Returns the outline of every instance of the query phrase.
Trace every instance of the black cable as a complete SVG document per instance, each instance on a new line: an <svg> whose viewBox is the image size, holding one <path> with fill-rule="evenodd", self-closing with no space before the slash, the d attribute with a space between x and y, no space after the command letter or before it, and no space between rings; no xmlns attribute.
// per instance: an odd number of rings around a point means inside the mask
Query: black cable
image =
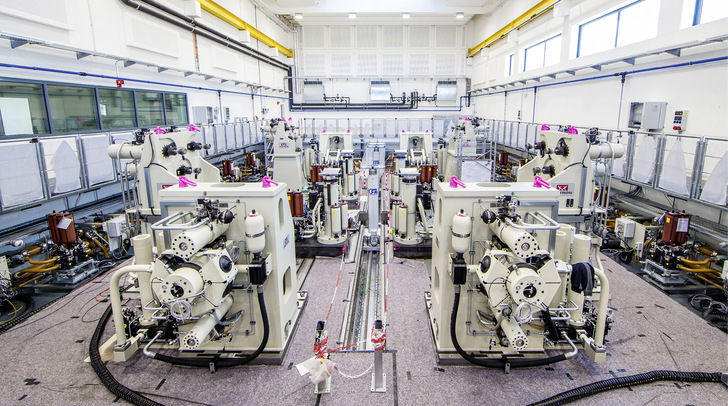
<svg viewBox="0 0 728 406"><path fill-rule="evenodd" d="M215 369L239 366L248 363L258 357L262 352L266 346L269 338L270 328L268 317L263 294L262 286L258 286L258 301L261 313L263 324L263 338L258 348L252 353L247 356L240 358L210 359L173 357L161 354L155 354L154 359L169 363L174 365L209 368L212 364Z"/></svg>
<svg viewBox="0 0 728 406"><path fill-rule="evenodd" d="M110 305L102 316L92 336L89 347L90 364L105 387L115 395L135 405L152 406L162 406L162 404L154 401L126 387L117 381L103 363L100 356L99 349L100 338L108 321L112 315L112 308Z"/></svg>
<svg viewBox="0 0 728 406"><path fill-rule="evenodd" d="M660 381L703 382L722 383L722 373L688 372L661 370L657 370L644 373L622 377L613 378L592 383L563 392L541 401L530 404L529 406L553 406L566 404L602 392L632 386L640 385Z"/></svg>
<svg viewBox="0 0 728 406"><path fill-rule="evenodd" d="M517 368L547 365L553 363L562 361L567 359L565 354L561 354L554 356L542 358L520 359L508 359L505 357L498 359L478 359L465 352L459 344L456 334L456 325L458 308L459 308L460 293L458 288L455 293L450 326L451 339L456 350L463 358L472 363L479 366L504 369L508 363L511 368Z"/></svg>

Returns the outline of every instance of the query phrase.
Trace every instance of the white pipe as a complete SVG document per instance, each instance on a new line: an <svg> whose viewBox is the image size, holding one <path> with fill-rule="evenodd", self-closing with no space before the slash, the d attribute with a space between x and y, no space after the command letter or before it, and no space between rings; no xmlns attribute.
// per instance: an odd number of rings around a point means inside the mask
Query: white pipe
<svg viewBox="0 0 728 406"><path fill-rule="evenodd" d="M152 238L150 234L141 234L132 238L132 243L134 250L134 259L135 265L142 266L149 266L153 261ZM138 275L139 288L141 303L146 305L142 307L142 324L150 324L152 321L153 310L144 309L147 304L155 300L150 284L151 273L143 272Z"/></svg>
<svg viewBox="0 0 728 406"><path fill-rule="evenodd" d="M125 143L123 144L114 144L110 145L107 149L107 154L110 158L123 159L140 159L142 155L143 147L140 145L134 145Z"/></svg>
<svg viewBox="0 0 728 406"><path fill-rule="evenodd" d="M610 287L609 282L603 269L603 266L600 257L600 251L598 246L596 249L596 260L598 266L594 268L595 274L599 280L601 288L600 290L599 307L597 318L597 322L595 334L595 343L598 349L604 346L604 333L608 311L608 303L610 292Z"/></svg>
<svg viewBox="0 0 728 406"><path fill-rule="evenodd" d="M151 273L151 267L148 265L130 265L115 271L110 280L110 296L117 339L117 346L121 347L126 343L127 339L126 333L124 327L124 323L121 305L121 294L119 290L119 281L122 276L131 272L147 273Z"/></svg>
<svg viewBox="0 0 728 406"><path fill-rule="evenodd" d="M420 198L418 198L417 201L418 210L419 210L426 236L426 238L430 239L430 234L426 219L425 210L423 206L423 204Z"/></svg>

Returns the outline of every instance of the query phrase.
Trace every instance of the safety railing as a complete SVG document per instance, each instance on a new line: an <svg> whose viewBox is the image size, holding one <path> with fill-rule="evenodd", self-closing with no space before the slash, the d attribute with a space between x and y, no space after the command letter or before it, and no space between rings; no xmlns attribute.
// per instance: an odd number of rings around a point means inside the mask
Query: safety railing
<svg viewBox="0 0 728 406"><path fill-rule="evenodd" d="M661 191L675 197L692 200L724 210L728 209L726 198L726 186L728 182L728 139L684 134L672 134L616 129L599 129L599 138L626 145L626 156L615 160L613 170L613 177L628 183ZM499 144L525 153L527 144L533 145L537 141L538 131L543 123L533 123L514 121L486 120L486 134ZM580 133L590 128L576 126ZM545 123L553 129L558 128L557 124Z"/></svg>

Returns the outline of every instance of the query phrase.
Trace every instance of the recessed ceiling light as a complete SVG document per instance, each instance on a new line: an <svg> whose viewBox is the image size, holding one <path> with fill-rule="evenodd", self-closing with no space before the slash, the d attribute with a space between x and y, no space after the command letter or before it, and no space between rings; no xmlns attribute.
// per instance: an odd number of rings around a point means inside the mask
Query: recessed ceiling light
<svg viewBox="0 0 728 406"><path fill-rule="evenodd" d="M464 17L464 13L462 12L457 12L456 14L456 18L461 19L465 18Z"/></svg>
<svg viewBox="0 0 728 406"><path fill-rule="evenodd" d="M297 20L301 20L303 18L303 14L301 13L295 13L294 18Z"/></svg>
<svg viewBox="0 0 728 406"><path fill-rule="evenodd" d="M410 13L406 12L404 13L402 13L402 18L405 19L409 19L410 17Z"/></svg>
<svg viewBox="0 0 728 406"><path fill-rule="evenodd" d="M348 14L349 18L350 19L356 19L357 15L356 13L350 13Z"/></svg>

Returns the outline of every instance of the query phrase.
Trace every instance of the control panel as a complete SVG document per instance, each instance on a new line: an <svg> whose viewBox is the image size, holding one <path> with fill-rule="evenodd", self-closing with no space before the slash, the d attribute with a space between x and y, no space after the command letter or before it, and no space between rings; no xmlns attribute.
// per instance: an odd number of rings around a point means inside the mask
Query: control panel
<svg viewBox="0 0 728 406"><path fill-rule="evenodd" d="M688 114L688 110L678 110L674 112L673 129L681 133L685 131Z"/></svg>

